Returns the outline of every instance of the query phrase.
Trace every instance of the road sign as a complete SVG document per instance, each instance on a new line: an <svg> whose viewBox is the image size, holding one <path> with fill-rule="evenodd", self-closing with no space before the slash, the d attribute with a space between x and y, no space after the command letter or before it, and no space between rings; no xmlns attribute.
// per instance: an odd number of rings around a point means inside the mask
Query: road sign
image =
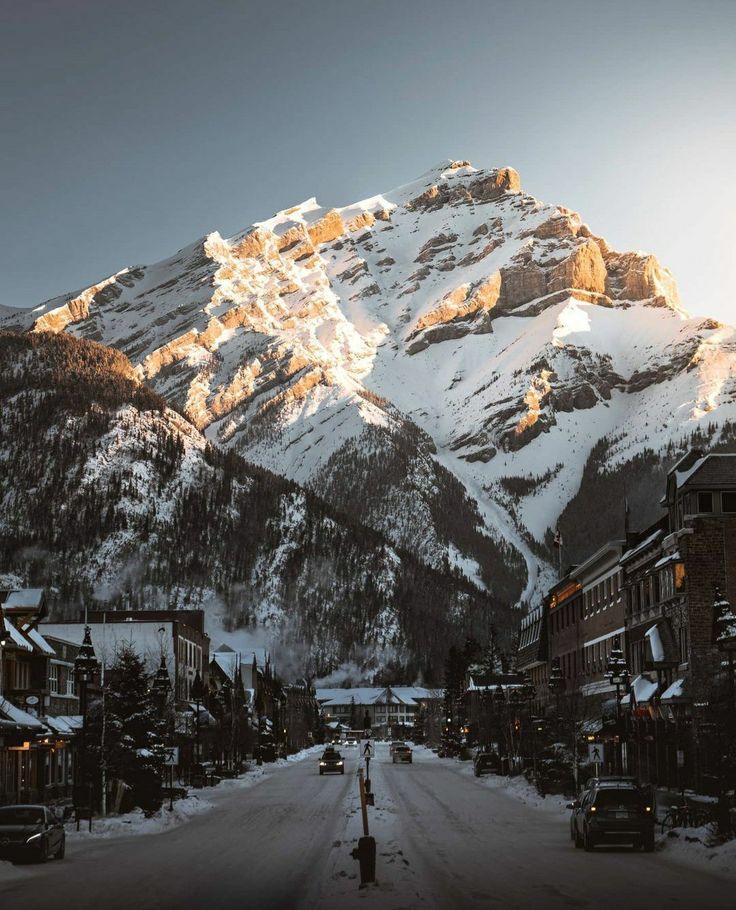
<svg viewBox="0 0 736 910"><path fill-rule="evenodd" d="M588 759L590 763L597 763L599 764L603 762L603 745L598 743L588 743L588 750L589 754Z"/></svg>
<svg viewBox="0 0 736 910"><path fill-rule="evenodd" d="M373 746L370 740L365 743L363 750L363 757L368 758L373 758Z"/></svg>
<svg viewBox="0 0 736 910"><path fill-rule="evenodd" d="M164 751L164 758L163 765L172 767L178 765L179 761L179 747L166 747Z"/></svg>

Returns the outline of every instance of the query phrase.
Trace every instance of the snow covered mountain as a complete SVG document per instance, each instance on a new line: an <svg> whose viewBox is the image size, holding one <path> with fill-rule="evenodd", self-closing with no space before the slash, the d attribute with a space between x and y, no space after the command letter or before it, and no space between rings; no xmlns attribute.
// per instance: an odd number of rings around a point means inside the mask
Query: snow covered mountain
<svg viewBox="0 0 736 910"><path fill-rule="evenodd" d="M434 565L453 564L509 602L525 599L549 579L549 529L572 514L586 473L614 473L624 489L628 469L652 451L666 457L698 433L716 443L736 412L736 336L732 327L686 315L672 277L650 254L614 251L571 210L541 202L523 191L514 169L479 170L460 160L440 165L409 185L327 212L312 198L227 240L214 232L157 265L127 268L78 293L56 298L29 312L0 313L0 326L72 333L117 348L130 358L138 376L182 411L208 439L236 450L255 463L306 485Z"/></svg>
<svg viewBox="0 0 736 910"><path fill-rule="evenodd" d="M346 661L374 671L394 665L410 676L426 676L441 666L448 640L462 645L467 635L486 636L491 622L504 627L504 606L457 574L434 570L413 555L394 548L386 538L334 510L292 482L248 464L234 452L224 452L209 444L200 431L136 379L131 365L121 353L68 335L0 333L0 573L10 573L17 584L46 585L53 614L58 618L73 616L90 600L137 607L204 607L211 629L244 630L257 641L279 647L278 660L281 671L322 675Z"/></svg>

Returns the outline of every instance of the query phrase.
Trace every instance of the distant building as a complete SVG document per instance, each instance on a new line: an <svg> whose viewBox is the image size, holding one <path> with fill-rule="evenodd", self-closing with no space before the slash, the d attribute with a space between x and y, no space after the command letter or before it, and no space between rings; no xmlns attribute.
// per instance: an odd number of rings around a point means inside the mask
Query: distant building
<svg viewBox="0 0 736 910"><path fill-rule="evenodd" d="M326 723L340 723L350 729L364 729L366 714L372 729L389 733L395 728L412 726L421 707L426 707L442 699L442 692L421 687L401 686L381 687L329 688L317 688L316 697Z"/></svg>
<svg viewBox="0 0 736 910"><path fill-rule="evenodd" d="M162 654L166 657L176 700L180 706L191 701L191 688L198 671L206 684L209 667L209 638L204 630L204 612L200 610L139 610L117 611L89 611L87 618L96 655L99 661L109 667L114 663L116 653L121 645L131 645L152 673L156 671ZM81 618L78 622L42 623L44 636L54 636L81 644L86 623Z"/></svg>
<svg viewBox="0 0 736 910"><path fill-rule="evenodd" d="M0 591L0 804L21 801L47 802L68 795L73 782L75 738L81 724L73 670L78 648L74 643L42 634L38 627L46 609L44 592L39 589Z"/></svg>

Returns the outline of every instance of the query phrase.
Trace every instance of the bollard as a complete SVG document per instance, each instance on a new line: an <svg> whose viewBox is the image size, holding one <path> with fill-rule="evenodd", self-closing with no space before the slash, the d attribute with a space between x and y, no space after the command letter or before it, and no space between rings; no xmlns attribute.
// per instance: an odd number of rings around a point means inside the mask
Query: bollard
<svg viewBox="0 0 736 910"><path fill-rule="evenodd" d="M357 851L360 869L361 886L375 882L376 858L376 844L375 839L371 836L364 836L359 839Z"/></svg>

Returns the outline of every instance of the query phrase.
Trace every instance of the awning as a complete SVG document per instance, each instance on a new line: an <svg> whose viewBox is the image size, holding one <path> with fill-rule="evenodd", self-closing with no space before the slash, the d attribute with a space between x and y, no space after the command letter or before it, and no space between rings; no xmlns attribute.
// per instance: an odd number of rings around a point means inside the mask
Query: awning
<svg viewBox="0 0 736 910"><path fill-rule="evenodd" d="M75 735L82 728L82 717L78 715L44 716L41 720L51 732L57 735L68 737Z"/></svg>
<svg viewBox="0 0 736 910"><path fill-rule="evenodd" d="M677 679L661 694L660 702L676 702L689 701L686 691L688 687L686 679Z"/></svg>
<svg viewBox="0 0 736 910"><path fill-rule="evenodd" d="M590 735L598 733L603 729L603 717L600 718L590 719L582 721L580 728L580 732L585 735Z"/></svg>
<svg viewBox="0 0 736 910"><path fill-rule="evenodd" d="M634 678L631 687L631 693L624 696L621 700L621 704L631 704L633 695L633 701L638 705L643 705L649 703L656 693L658 688L658 682L650 679L643 674Z"/></svg>
<svg viewBox="0 0 736 910"><path fill-rule="evenodd" d="M43 732L44 726L39 719L18 708L2 696L0 696L0 718L3 718L15 724L18 729L23 729L34 732Z"/></svg>

